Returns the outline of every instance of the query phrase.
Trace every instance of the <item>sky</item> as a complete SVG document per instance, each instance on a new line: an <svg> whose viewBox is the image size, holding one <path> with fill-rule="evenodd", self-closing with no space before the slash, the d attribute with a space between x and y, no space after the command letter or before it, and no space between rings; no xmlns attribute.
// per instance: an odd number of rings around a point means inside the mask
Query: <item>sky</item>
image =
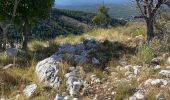
<svg viewBox="0 0 170 100"><path fill-rule="evenodd" d="M103 0L56 0L55 3L57 5L63 6L72 5L87 5L98 4L102 4L103 3ZM114 4L112 3L116 4L120 4L129 1L127 0L104 0L105 3L108 4Z"/></svg>

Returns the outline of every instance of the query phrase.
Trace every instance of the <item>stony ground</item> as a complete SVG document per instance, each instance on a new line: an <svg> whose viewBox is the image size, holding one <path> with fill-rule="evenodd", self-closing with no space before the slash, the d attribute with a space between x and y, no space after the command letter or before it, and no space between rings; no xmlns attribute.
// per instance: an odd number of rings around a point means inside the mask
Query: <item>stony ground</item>
<svg viewBox="0 0 170 100"><path fill-rule="evenodd" d="M141 25L132 24L127 27L123 27L124 31L119 28L105 30L101 29L79 36L60 37L56 39L57 44L49 42L33 42L29 46L32 51L29 55L19 49L13 48L7 49L5 55L1 52L0 63L1 66L0 71L0 84L1 88L0 90L1 100L169 100L170 96L170 56L168 50L164 50L164 45L156 40L152 42L148 45L145 45L145 37L142 33ZM136 33L131 33L131 31L135 32L134 26L142 34Z"/></svg>

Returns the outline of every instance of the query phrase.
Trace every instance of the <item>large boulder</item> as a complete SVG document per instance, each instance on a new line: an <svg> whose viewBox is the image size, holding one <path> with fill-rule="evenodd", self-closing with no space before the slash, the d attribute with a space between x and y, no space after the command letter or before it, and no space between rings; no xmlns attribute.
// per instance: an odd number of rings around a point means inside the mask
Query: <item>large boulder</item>
<svg viewBox="0 0 170 100"><path fill-rule="evenodd" d="M45 83L45 84L56 88L57 87L59 87L60 81L61 81L58 75L60 64L62 60L59 56L55 55L52 56L44 60L39 62L36 67L36 73L38 76L40 80L41 81Z"/></svg>
<svg viewBox="0 0 170 100"><path fill-rule="evenodd" d="M78 64L83 64L88 63L88 58L86 56L80 55L75 55L74 58L74 62L76 62Z"/></svg>
<svg viewBox="0 0 170 100"><path fill-rule="evenodd" d="M27 88L23 89L25 90L23 91L27 98L31 97L35 91L37 87L37 85L36 84L32 84L25 87Z"/></svg>
<svg viewBox="0 0 170 100"><path fill-rule="evenodd" d="M75 46L74 46L70 44L67 44L60 46L58 52L59 53L64 53L75 54L76 51Z"/></svg>

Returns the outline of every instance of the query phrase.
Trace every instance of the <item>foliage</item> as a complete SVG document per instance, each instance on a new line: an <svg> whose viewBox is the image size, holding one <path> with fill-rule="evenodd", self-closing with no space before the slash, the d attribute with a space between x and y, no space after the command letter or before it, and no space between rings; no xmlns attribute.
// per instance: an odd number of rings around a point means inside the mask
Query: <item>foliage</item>
<svg viewBox="0 0 170 100"><path fill-rule="evenodd" d="M18 5L17 3L17 8L16 15L14 21L15 22L19 24L19 23L21 24L25 23L22 21L26 21L24 19L30 20L29 21L29 23L31 23L38 19L41 19L46 18L49 13L49 11L51 7L53 4L54 0L37 0L39 1L31 0L19 0ZM12 17L13 12L14 0L1 0L0 3L0 19L5 20L10 20Z"/></svg>
<svg viewBox="0 0 170 100"><path fill-rule="evenodd" d="M97 15L92 19L93 23L94 23L99 26L102 27L107 27L108 25L110 20L110 16L108 14L108 10L110 9L105 6L100 6L99 9L98 9L100 13Z"/></svg>
<svg viewBox="0 0 170 100"><path fill-rule="evenodd" d="M31 0L1 0L0 3L0 19L3 21L13 21L8 23L11 24L17 25L21 28L22 28L23 45L23 49L27 49L28 34L31 29L31 25L33 24L38 20L40 20L46 18L49 14L51 8L54 2L54 0L37 0L39 1Z"/></svg>
<svg viewBox="0 0 170 100"><path fill-rule="evenodd" d="M153 40L148 43L138 47L137 51L135 56L132 57L132 63L137 64L149 64L153 58L158 56L166 52L169 52L169 46L167 41L162 41L158 39L154 38Z"/></svg>

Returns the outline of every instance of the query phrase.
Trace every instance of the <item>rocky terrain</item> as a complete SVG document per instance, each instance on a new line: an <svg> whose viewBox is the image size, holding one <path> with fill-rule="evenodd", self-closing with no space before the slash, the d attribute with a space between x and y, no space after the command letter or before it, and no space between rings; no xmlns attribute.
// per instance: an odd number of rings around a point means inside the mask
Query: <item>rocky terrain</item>
<svg viewBox="0 0 170 100"><path fill-rule="evenodd" d="M169 52L165 48L164 42L162 42L155 40L148 45L145 45L145 37L142 33L142 24L138 25L134 23L124 27L122 31L120 28L108 29L100 29L78 36L58 37L52 45L51 42L32 42L35 44L29 44L30 54L27 54L18 48L8 48L5 53L1 52L0 65L0 82L1 90L0 88L1 100L168 100L170 97L169 93L170 89L170 57ZM135 29L141 32L140 34L135 34ZM133 29L133 33L131 33Z"/></svg>

